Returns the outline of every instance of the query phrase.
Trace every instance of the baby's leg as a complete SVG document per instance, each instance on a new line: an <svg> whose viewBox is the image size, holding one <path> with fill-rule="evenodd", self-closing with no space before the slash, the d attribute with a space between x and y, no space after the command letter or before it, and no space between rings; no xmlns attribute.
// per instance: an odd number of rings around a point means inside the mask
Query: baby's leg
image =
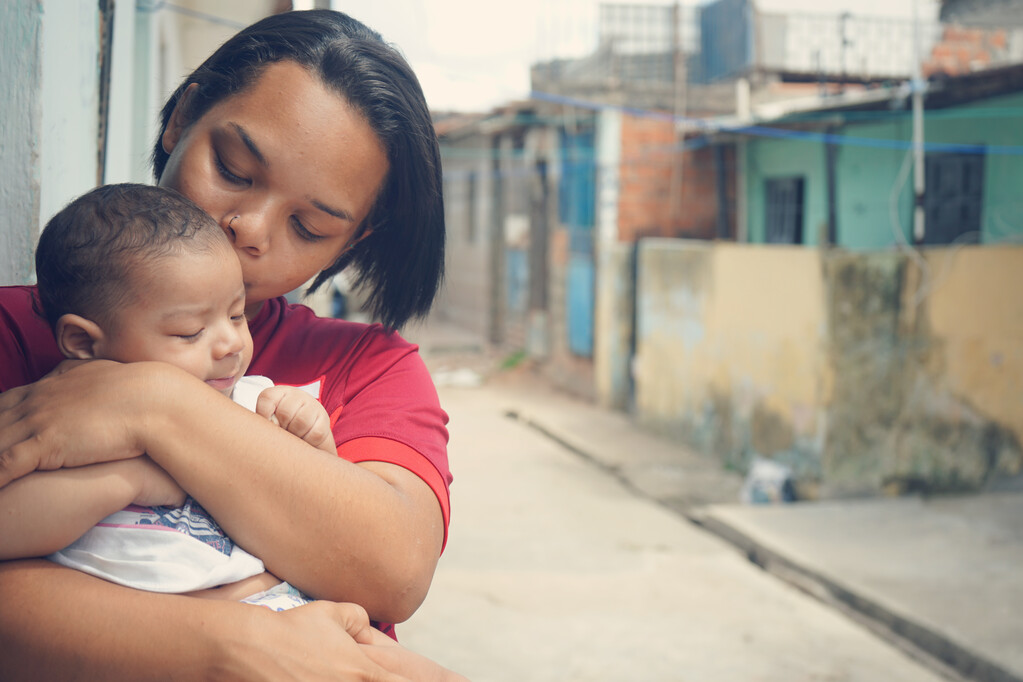
<svg viewBox="0 0 1023 682"><path fill-rule="evenodd" d="M285 581L269 589L241 600L244 603L263 606L275 611L282 611L315 601Z"/></svg>
<svg viewBox="0 0 1023 682"><path fill-rule="evenodd" d="M235 601L240 601L248 597L254 596L281 584L281 580L269 572L264 571L263 573L231 583L212 588L186 593L190 596L211 599L219 599Z"/></svg>

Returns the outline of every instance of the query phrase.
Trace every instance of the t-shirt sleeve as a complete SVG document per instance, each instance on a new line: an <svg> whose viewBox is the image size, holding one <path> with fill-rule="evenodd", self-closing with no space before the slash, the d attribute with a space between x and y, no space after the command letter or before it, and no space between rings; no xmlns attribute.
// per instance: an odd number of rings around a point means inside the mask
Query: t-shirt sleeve
<svg viewBox="0 0 1023 682"><path fill-rule="evenodd" d="M452 480L447 461L448 417L441 407L437 391L416 346L379 325L366 325L342 320L318 318L307 307L271 300L250 324L256 350L249 373L269 376L275 383L300 387L318 397L328 413L339 455L352 462L379 461L396 464L419 476L435 492L444 516L446 536L449 513L449 486Z"/></svg>
<svg viewBox="0 0 1023 682"><path fill-rule="evenodd" d="M36 310L34 287L22 286L0 287L0 392L37 381L53 369L63 359L58 349L49 325Z"/></svg>
<svg viewBox="0 0 1023 682"><path fill-rule="evenodd" d="M328 409L339 455L352 462L379 461L393 463L409 470L427 483L436 494L444 517L445 538L449 519L449 486L452 479L447 460L448 417L441 407L433 381L415 346L395 334L388 335L372 328L362 341L344 381L335 386L325 386L324 404L336 406Z"/></svg>
<svg viewBox="0 0 1023 682"><path fill-rule="evenodd" d="M428 485L436 496L442 513L444 530L444 545L446 546L450 515L449 489L450 473L446 479L431 463L414 450L403 444L389 439L368 437L347 441L338 447L338 455L353 463L368 462L385 462L398 465L414 473Z"/></svg>

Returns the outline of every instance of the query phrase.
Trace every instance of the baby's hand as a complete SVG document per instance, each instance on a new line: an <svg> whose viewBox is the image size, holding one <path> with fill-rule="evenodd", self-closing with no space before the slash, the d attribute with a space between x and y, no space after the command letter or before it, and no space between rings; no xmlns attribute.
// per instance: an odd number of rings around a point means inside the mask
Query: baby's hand
<svg viewBox="0 0 1023 682"><path fill-rule="evenodd" d="M143 506L168 506L175 507L183 505L186 497L186 493L169 474L147 456L142 456L126 461L126 465L132 466L138 492L132 504Z"/></svg>
<svg viewBox="0 0 1023 682"><path fill-rule="evenodd" d="M273 386L262 391L257 401L256 413L271 420L315 447L335 456L337 452L330 426L329 417L323 406L312 396L297 388L285 386Z"/></svg>

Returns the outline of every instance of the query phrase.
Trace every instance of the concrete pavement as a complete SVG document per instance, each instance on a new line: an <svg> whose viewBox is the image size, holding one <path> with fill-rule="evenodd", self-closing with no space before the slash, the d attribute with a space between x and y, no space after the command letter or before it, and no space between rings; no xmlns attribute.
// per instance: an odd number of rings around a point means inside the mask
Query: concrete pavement
<svg viewBox="0 0 1023 682"><path fill-rule="evenodd" d="M899 635L970 679L996 682L1023 681L1023 493L1005 492L929 499L911 498L809 503L769 507L715 506L697 511L705 527L743 548L766 569L798 584L803 584L840 607L868 617L883 629L884 636Z"/></svg>
<svg viewBox="0 0 1023 682"><path fill-rule="evenodd" d="M398 628L403 642L480 682L618 680L1018 680L1023 679L1020 562L1023 557L1023 495L1008 493L928 501L908 499L750 507L735 504L741 480L693 452L634 428L626 415L607 411L552 390L527 372L494 372L498 359L436 330L416 337L438 381L444 406L450 412L453 521L450 540L427 601L411 622Z"/></svg>

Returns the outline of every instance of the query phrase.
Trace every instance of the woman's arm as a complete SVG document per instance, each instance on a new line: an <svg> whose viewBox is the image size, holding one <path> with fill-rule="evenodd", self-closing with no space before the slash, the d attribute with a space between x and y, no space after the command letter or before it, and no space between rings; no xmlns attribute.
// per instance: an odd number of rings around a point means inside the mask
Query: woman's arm
<svg viewBox="0 0 1023 682"><path fill-rule="evenodd" d="M141 457L77 468L35 472L23 477L0 489L0 560L45 556L66 547L104 518L132 503L142 505L181 505L185 494L168 476L146 457Z"/></svg>
<svg viewBox="0 0 1023 682"><path fill-rule="evenodd" d="M395 464L373 462L356 465L340 458L328 459L317 449L257 415L231 402L196 378L162 363L121 364L97 361L69 367L38 382L0 395L0 486L33 470L49 470L133 457L145 452L206 508L232 539L263 560L268 570L315 598L360 603L376 621L399 622L408 619L426 596L440 552L444 532L442 512L434 492L420 478Z"/></svg>
<svg viewBox="0 0 1023 682"><path fill-rule="evenodd" d="M410 679L388 672L372 661L358 642L373 641L365 611L356 605L318 602L280 613L258 606L131 590L42 560L0 562L0 679L12 681L64 679L113 681L181 680L190 682L240 680L255 682L299 679L312 682L320 680L395 682ZM417 680L455 680L462 679L401 648L396 654L400 662L385 662Z"/></svg>
<svg viewBox="0 0 1023 682"><path fill-rule="evenodd" d="M443 541L443 519L435 493L419 477L396 465L371 461L358 466L340 458L323 457L322 452L271 423L212 392L169 391L165 399L173 403L148 419L155 421L145 436L145 450L200 502L236 542L263 560L267 570L316 598L362 604L376 621L400 622L410 617L426 597Z"/></svg>

